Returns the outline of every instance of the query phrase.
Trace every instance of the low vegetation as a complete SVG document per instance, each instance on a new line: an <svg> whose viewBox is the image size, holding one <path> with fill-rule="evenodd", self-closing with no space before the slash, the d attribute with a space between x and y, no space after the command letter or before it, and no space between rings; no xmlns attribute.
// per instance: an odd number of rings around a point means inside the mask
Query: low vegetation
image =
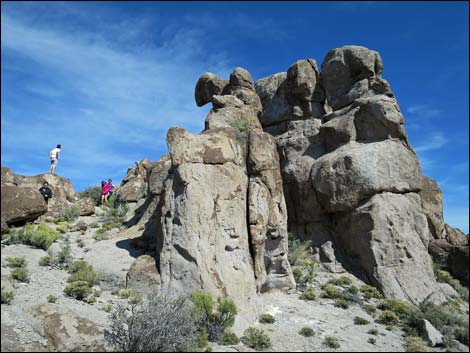
<svg viewBox="0 0 470 353"><path fill-rule="evenodd" d="M108 240L109 238L107 231L105 228L100 228L94 233L93 238L97 241Z"/></svg>
<svg viewBox="0 0 470 353"><path fill-rule="evenodd" d="M340 346L339 342L337 338L332 336L326 336L323 342L323 345L329 348L334 349L340 348Z"/></svg>
<svg viewBox="0 0 470 353"><path fill-rule="evenodd" d="M157 296L152 296L138 303L131 304L129 309L119 304L110 316L111 323L110 328L105 330L105 339L115 352L168 352L195 351L198 346L199 333L197 319L193 316L194 306L186 297L178 297L168 294L161 294Z"/></svg>
<svg viewBox="0 0 470 353"><path fill-rule="evenodd" d="M364 298L369 299L373 298L378 299L383 299L383 296L377 288L369 285L363 285L360 289L361 292L364 296Z"/></svg>
<svg viewBox="0 0 470 353"><path fill-rule="evenodd" d="M57 300L59 298L53 295L48 295L47 300L50 303L55 303Z"/></svg>
<svg viewBox="0 0 470 353"><path fill-rule="evenodd" d="M4 290L3 286L1 289L1 304L10 304L14 298L15 295L13 291Z"/></svg>
<svg viewBox="0 0 470 353"><path fill-rule="evenodd" d="M236 345L240 343L240 340L236 334L232 332L226 330L218 342L222 345Z"/></svg>
<svg viewBox="0 0 470 353"><path fill-rule="evenodd" d="M310 241L302 241L294 236L293 234L289 233L288 238L288 250L289 248L288 257L289 262L292 266L296 265L302 260L309 258L312 254L312 249Z"/></svg>
<svg viewBox="0 0 470 353"><path fill-rule="evenodd" d="M248 346L258 351L270 348L271 346L271 341L268 335L261 329L253 327L248 327L244 332L245 341Z"/></svg>
<svg viewBox="0 0 470 353"><path fill-rule="evenodd" d="M314 335L314 330L312 328L308 327L302 327L300 331L299 330L299 334L305 337L313 337Z"/></svg>
<svg viewBox="0 0 470 353"><path fill-rule="evenodd" d="M339 298L335 300L335 307L338 307L344 309L348 309L349 307L349 302L345 299L343 298Z"/></svg>
<svg viewBox="0 0 470 353"><path fill-rule="evenodd" d="M361 317L357 316L355 316L353 321L354 321L355 326L356 325L366 325L370 323L369 321Z"/></svg>
<svg viewBox="0 0 470 353"><path fill-rule="evenodd" d="M405 344L405 348L406 352L429 352L428 348L420 337L410 336L406 338Z"/></svg>
<svg viewBox="0 0 470 353"><path fill-rule="evenodd" d="M379 317L378 322L388 326L392 326L396 325L399 321L399 317L393 312L389 310L386 310L382 312Z"/></svg>
<svg viewBox="0 0 470 353"><path fill-rule="evenodd" d="M322 291L323 289L322 296L323 298L336 299L341 297L342 293L342 291L333 285L331 284L327 284L322 286Z"/></svg>
<svg viewBox="0 0 470 353"><path fill-rule="evenodd" d="M269 314L262 314L259 319L259 322L262 323L267 324L271 324L275 322L275 319L273 315Z"/></svg>
<svg viewBox="0 0 470 353"><path fill-rule="evenodd" d="M302 300L310 301L314 301L316 298L316 294L315 290L313 286L309 285L306 289L299 297Z"/></svg>
<svg viewBox="0 0 470 353"><path fill-rule="evenodd" d="M79 300L85 300L89 295L93 293L91 287L96 284L97 284L99 280L99 276L87 262L82 260L78 260L71 263L68 267L68 271L70 275L66 282L71 283L64 288L64 293L69 296Z"/></svg>
<svg viewBox="0 0 470 353"><path fill-rule="evenodd" d="M76 205L73 205L65 210L62 215L65 220L69 222L75 221L79 216L80 214L80 210L78 206Z"/></svg>
<svg viewBox="0 0 470 353"><path fill-rule="evenodd" d="M62 237L58 232L53 230L46 225L41 223L38 227L32 224L27 224L21 229L10 232L10 235L5 241L6 244L15 244L22 243L20 244L30 245L34 247L46 250L51 246L53 242Z"/></svg>
<svg viewBox="0 0 470 353"><path fill-rule="evenodd" d="M6 260L8 267L16 268L27 267L27 262L25 257L8 257L4 260Z"/></svg>
<svg viewBox="0 0 470 353"><path fill-rule="evenodd" d="M77 196L81 199L88 197L89 197L94 200L95 204L95 205L99 203L101 199L101 187L99 186L91 186L84 190L84 191L76 193Z"/></svg>
<svg viewBox="0 0 470 353"><path fill-rule="evenodd" d="M243 132L249 129L254 123L254 119L250 117L245 117L241 118L238 118L233 121L230 125L232 127L239 130L241 132Z"/></svg>

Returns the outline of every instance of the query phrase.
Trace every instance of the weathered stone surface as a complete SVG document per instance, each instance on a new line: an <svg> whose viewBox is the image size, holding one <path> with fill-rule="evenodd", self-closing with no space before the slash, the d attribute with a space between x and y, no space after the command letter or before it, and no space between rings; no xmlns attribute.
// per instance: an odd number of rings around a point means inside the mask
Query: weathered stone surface
<svg viewBox="0 0 470 353"><path fill-rule="evenodd" d="M468 246L469 244L469 238L461 231L457 228L454 228L447 224L443 225L445 226L446 239L451 245L460 246Z"/></svg>
<svg viewBox="0 0 470 353"><path fill-rule="evenodd" d="M147 185L145 179L140 175L139 175L129 180L124 184L120 186L119 190L117 192L117 199L121 202L136 202L146 196L147 189Z"/></svg>
<svg viewBox="0 0 470 353"><path fill-rule="evenodd" d="M243 68L237 67L232 73L230 77L229 85L225 87L222 93L224 95L232 95L238 98L245 103L245 105L249 106L254 109L256 118L261 114L262 109L262 105L259 97L255 91L254 84L251 76L249 72Z"/></svg>
<svg viewBox="0 0 470 353"><path fill-rule="evenodd" d="M232 95L226 95L222 96L216 95L213 98L213 108L209 113L205 121L205 130L228 127L245 127L242 125L246 124L248 129L255 129L262 130L261 125L257 116L258 114L258 110L249 105L246 105L243 101Z"/></svg>
<svg viewBox="0 0 470 353"><path fill-rule="evenodd" d="M382 61L379 54L375 51L370 50L364 47L356 46L345 46L345 47L334 49L329 52L323 61L321 76L323 85L329 105L335 110L340 109L350 104L355 100L361 97L371 95L382 94L393 96L387 82L380 77L383 69Z"/></svg>
<svg viewBox="0 0 470 353"><path fill-rule="evenodd" d="M263 108L263 112L260 119L263 126L264 127L275 125L281 122L288 120L290 116L291 108L287 99L287 90L286 85L287 73L283 72L258 80L255 85L256 91L261 100Z"/></svg>
<svg viewBox="0 0 470 353"><path fill-rule="evenodd" d="M33 307L33 316L42 322L43 335L47 338L50 344L58 351L63 351L80 352L84 351L99 352L104 351L105 343L102 330L98 325L86 318L77 316L74 312L58 305L54 304L44 304Z"/></svg>
<svg viewBox="0 0 470 353"><path fill-rule="evenodd" d="M35 188L27 186L20 186L5 184L1 184L1 217L2 223L4 222L8 225L17 225L29 221L33 221L47 212L47 206L40 192Z"/></svg>
<svg viewBox="0 0 470 353"><path fill-rule="evenodd" d="M436 181L432 179L423 176L422 181L422 189L419 193L423 210L427 216L429 228L431 233L435 239L441 239L445 237L446 232L444 227L443 212L442 197L442 193Z"/></svg>
<svg viewBox="0 0 470 353"><path fill-rule="evenodd" d="M356 129L354 123L354 114L349 114L344 116L337 118L331 120L321 126L321 135L324 141L325 146L327 151L333 151L343 145L348 143L348 142L356 140Z"/></svg>
<svg viewBox="0 0 470 353"><path fill-rule="evenodd" d="M161 279L157 267L156 262L154 258L148 255L139 256L131 266L127 274L126 279L126 288L132 288L134 292L142 295L151 295L157 293L160 288L161 284Z"/></svg>
<svg viewBox="0 0 470 353"><path fill-rule="evenodd" d="M334 212L350 210L357 206L360 201L375 194L386 191L400 193L421 190L421 169L415 154L398 141L386 140L380 142L365 144L361 144L354 142L344 145L332 153L323 156L317 160L312 169L312 183L322 204L328 212Z"/></svg>
<svg viewBox="0 0 470 353"><path fill-rule="evenodd" d="M416 305L433 295L433 301L442 302L446 299L440 291L433 274L432 261L427 252L427 246L432 237L428 229L426 217L422 211L419 195L415 193L408 193L403 195L386 192L375 195L369 200L348 214L339 214L335 216L336 230L334 237L341 248L351 257L358 261L370 280L379 287L387 298L391 298L410 301Z"/></svg>
<svg viewBox="0 0 470 353"><path fill-rule="evenodd" d="M16 184L16 180L15 175L11 170L10 168L3 166L1 168L1 183L4 184L6 183L11 184Z"/></svg>
<svg viewBox="0 0 470 353"><path fill-rule="evenodd" d="M424 319L421 320L423 321L419 324L422 326L424 337L428 342L431 347L434 347L438 345L442 345L443 343L443 336L428 320Z"/></svg>
<svg viewBox="0 0 470 353"><path fill-rule="evenodd" d="M210 102L213 96L221 94L224 88L228 85L229 81L221 78L209 72L205 72L199 79L196 85L195 92L195 98L197 106L202 106Z"/></svg>
<svg viewBox="0 0 470 353"><path fill-rule="evenodd" d="M469 286L469 265L470 261L469 256L469 246L459 246L457 247L453 247L449 255L448 259L448 263L449 269L452 275L456 278L460 280L464 285Z"/></svg>
<svg viewBox="0 0 470 353"><path fill-rule="evenodd" d="M80 199L77 203L78 208L79 206L80 212L80 216L88 216L94 214L95 210L95 202L92 198L88 197L87 197Z"/></svg>

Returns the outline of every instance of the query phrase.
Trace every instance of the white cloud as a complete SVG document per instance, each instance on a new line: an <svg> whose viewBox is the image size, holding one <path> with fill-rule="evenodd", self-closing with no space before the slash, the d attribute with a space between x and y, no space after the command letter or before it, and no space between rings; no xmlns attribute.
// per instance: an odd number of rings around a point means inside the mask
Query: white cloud
<svg viewBox="0 0 470 353"><path fill-rule="evenodd" d="M469 232L469 207L444 207L444 221L453 227L458 228L466 234L470 233Z"/></svg>
<svg viewBox="0 0 470 353"><path fill-rule="evenodd" d="M197 108L194 101L194 89L197 79L206 70L226 77L230 71L224 51L213 53L205 49L205 31L200 29L181 26L166 35L166 41L158 45L141 45L138 49L120 44L139 36L140 31L148 30L149 24L141 17L137 23L130 23L128 18L119 31L110 33L116 38L112 41L107 33L93 33L77 30L71 31L32 22L24 18L1 12L1 34L2 56L8 55L28 61L36 72L24 89L43 98L38 104L39 108L29 112L30 116L25 117L22 109L2 96L2 104L12 108L2 112L2 159L10 161L18 157L18 150L23 149L22 158L30 161L41 160L52 146L58 143L63 143L63 157L76 164L68 169L71 174L80 175L72 170L102 169L104 174L113 167L123 168L123 172L136 161L145 157L154 160L166 151L166 132L170 126L177 125L194 132L202 131L208 107ZM1 72L18 73L28 72L28 68L10 59ZM82 173L82 182L91 177L88 173ZM132 28L132 35L121 29ZM120 24L113 24L112 28L117 28ZM31 172L37 170L31 165Z"/></svg>
<svg viewBox="0 0 470 353"><path fill-rule="evenodd" d="M414 148L415 152L423 152L438 149L444 146L448 141L442 134L436 134L431 137L431 138Z"/></svg>
<svg viewBox="0 0 470 353"><path fill-rule="evenodd" d="M442 110L433 107L429 105L423 104L415 104L406 108L406 112L417 117L428 118L436 117L442 114Z"/></svg>

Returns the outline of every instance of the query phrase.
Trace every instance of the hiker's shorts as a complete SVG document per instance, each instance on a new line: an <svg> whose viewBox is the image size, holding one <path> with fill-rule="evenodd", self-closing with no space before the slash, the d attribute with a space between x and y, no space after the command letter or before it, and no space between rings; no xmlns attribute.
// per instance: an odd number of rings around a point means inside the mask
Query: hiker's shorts
<svg viewBox="0 0 470 353"><path fill-rule="evenodd" d="M57 166L57 164L58 160L56 159L51 159L51 166Z"/></svg>

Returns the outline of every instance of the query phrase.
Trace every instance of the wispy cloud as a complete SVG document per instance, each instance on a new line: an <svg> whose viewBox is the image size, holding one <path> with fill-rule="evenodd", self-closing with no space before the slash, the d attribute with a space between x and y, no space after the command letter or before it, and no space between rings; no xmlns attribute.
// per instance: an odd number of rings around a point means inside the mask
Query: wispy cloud
<svg viewBox="0 0 470 353"><path fill-rule="evenodd" d="M432 136L426 141L414 148L415 152L423 152L438 149L444 146L448 141L442 134L436 134Z"/></svg>
<svg viewBox="0 0 470 353"><path fill-rule="evenodd" d="M416 104L408 106L405 111L408 113L417 117L428 118L436 117L442 114L442 110L438 109L426 104Z"/></svg>
<svg viewBox="0 0 470 353"><path fill-rule="evenodd" d="M166 151L166 132L171 125L182 126L194 132L202 131L208 107L197 108L194 102L194 87L198 77L205 71L227 76L230 71L224 51L212 53L204 48L206 32L202 29L182 26L167 34L165 40L158 44L147 44L134 48L124 45L130 35L124 28L132 28L132 38L149 28L148 22L141 18L138 22L115 23L112 28L120 27L120 31L91 33L81 28L69 31L41 22L32 24L27 15L11 15L2 8L1 24L2 65L2 88L9 92L2 94L2 107L11 107L2 111L2 160L15 162L23 173L30 174L38 171L37 163L44 163L47 171L47 153L57 142L63 145L63 164L57 169L67 177L81 175L78 185L92 184L91 178L110 173L111 168L125 171L135 161L146 157L155 160ZM62 8L63 18L67 18L67 8ZM31 163L29 173L25 165L25 160Z"/></svg>

